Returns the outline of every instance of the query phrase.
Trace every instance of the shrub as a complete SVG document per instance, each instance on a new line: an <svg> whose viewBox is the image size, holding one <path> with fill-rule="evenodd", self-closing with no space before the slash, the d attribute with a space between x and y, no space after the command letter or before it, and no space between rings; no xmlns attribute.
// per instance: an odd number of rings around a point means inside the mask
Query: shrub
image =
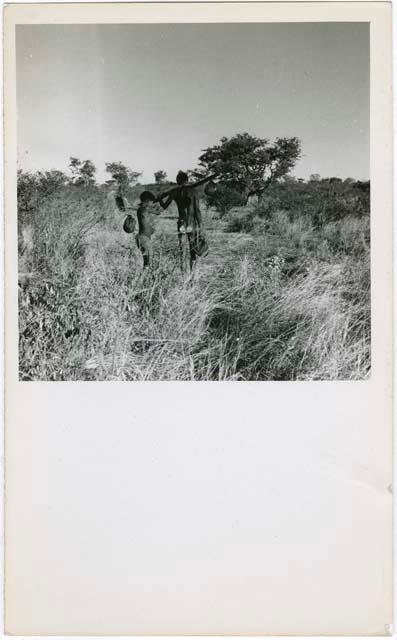
<svg viewBox="0 0 397 640"><path fill-rule="evenodd" d="M229 212L234 207L240 207L243 203L243 195L236 190L226 185L218 184L214 193L206 196L206 202L208 207L215 207L222 217Z"/></svg>
<svg viewBox="0 0 397 640"><path fill-rule="evenodd" d="M258 220L253 210L248 208L238 208L240 209L235 209L229 213L226 220L227 224L226 229L229 232L237 232L248 233L253 231Z"/></svg>
<svg viewBox="0 0 397 640"><path fill-rule="evenodd" d="M329 222L341 220L347 216L352 215L359 217L369 213L370 203L370 187L369 182L364 183L351 181L335 181L335 179L327 180L311 180L307 182L302 182L294 180L287 180L272 185L266 190L256 211L259 217L270 218L275 211L282 210L287 212L291 221L304 216L310 218L315 227L319 228Z"/></svg>
<svg viewBox="0 0 397 640"><path fill-rule="evenodd" d="M40 206L44 199L50 196L63 187L68 182L68 178L63 172L56 170L41 172L31 173L18 170L17 177L17 189L18 217L21 222L25 222L27 216Z"/></svg>
<svg viewBox="0 0 397 640"><path fill-rule="evenodd" d="M367 252L369 247L370 237L370 222L368 216L360 218L350 215L339 222L330 222L322 227L320 235L321 240L325 240L333 253L341 253L353 255L359 255Z"/></svg>

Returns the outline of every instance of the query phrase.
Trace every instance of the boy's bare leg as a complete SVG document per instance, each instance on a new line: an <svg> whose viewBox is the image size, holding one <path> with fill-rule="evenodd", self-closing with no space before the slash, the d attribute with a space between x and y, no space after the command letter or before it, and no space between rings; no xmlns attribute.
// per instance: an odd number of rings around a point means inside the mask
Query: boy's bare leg
<svg viewBox="0 0 397 640"><path fill-rule="evenodd" d="M147 266L152 267L153 265L153 250L152 239L148 240L147 253Z"/></svg>
<svg viewBox="0 0 397 640"><path fill-rule="evenodd" d="M145 236L141 235L139 237L139 243L138 245L141 251L143 258L143 268L146 269L152 265L153 253L152 243L151 239Z"/></svg>

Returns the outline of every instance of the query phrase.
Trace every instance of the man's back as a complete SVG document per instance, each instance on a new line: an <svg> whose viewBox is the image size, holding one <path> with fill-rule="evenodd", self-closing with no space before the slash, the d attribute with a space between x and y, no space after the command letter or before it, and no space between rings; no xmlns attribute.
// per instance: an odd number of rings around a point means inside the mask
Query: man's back
<svg viewBox="0 0 397 640"><path fill-rule="evenodd" d="M178 211L179 221L182 222L188 226L194 228L201 225L201 215L198 196L195 189L191 187L188 188L184 187L179 187L172 191L171 195L177 206Z"/></svg>

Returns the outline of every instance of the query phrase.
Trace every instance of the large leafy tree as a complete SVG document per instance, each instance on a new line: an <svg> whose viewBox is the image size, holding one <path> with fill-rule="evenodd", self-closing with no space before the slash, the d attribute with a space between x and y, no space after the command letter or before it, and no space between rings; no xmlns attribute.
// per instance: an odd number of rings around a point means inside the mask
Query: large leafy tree
<svg viewBox="0 0 397 640"><path fill-rule="evenodd" d="M112 179L116 182L120 189L124 191L127 187L136 183L138 179L142 174L141 172L133 171L127 167L121 162L117 161L118 162L110 162L105 164L106 170L111 175Z"/></svg>
<svg viewBox="0 0 397 640"><path fill-rule="evenodd" d="M224 137L220 139L220 144L207 148L199 158L200 167L206 172L216 172L221 183L241 193L246 202L251 195L256 195L260 198L266 189L273 183L290 172L301 155L301 144L299 139L295 137L289 138L278 138L271 144L269 140L258 138L247 133L235 134L230 138Z"/></svg>

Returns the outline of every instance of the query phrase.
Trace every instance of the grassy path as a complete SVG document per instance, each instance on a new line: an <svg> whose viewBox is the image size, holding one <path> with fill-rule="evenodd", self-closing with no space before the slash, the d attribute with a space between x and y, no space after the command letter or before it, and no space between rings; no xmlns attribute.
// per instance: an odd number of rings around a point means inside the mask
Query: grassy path
<svg viewBox="0 0 397 640"><path fill-rule="evenodd" d="M225 262L236 258L249 251L249 245L255 242L251 235L242 233L235 233L225 232L226 225L222 221L212 218L210 213L204 216L204 228L209 248L209 252L206 257L198 259L196 270L196 279L201 280L208 277L212 273L216 273L223 268ZM177 231L176 233L177 220L176 216L164 216L159 219L156 233L161 235L163 244L165 242L174 249L176 259L179 259L179 249L177 241Z"/></svg>

